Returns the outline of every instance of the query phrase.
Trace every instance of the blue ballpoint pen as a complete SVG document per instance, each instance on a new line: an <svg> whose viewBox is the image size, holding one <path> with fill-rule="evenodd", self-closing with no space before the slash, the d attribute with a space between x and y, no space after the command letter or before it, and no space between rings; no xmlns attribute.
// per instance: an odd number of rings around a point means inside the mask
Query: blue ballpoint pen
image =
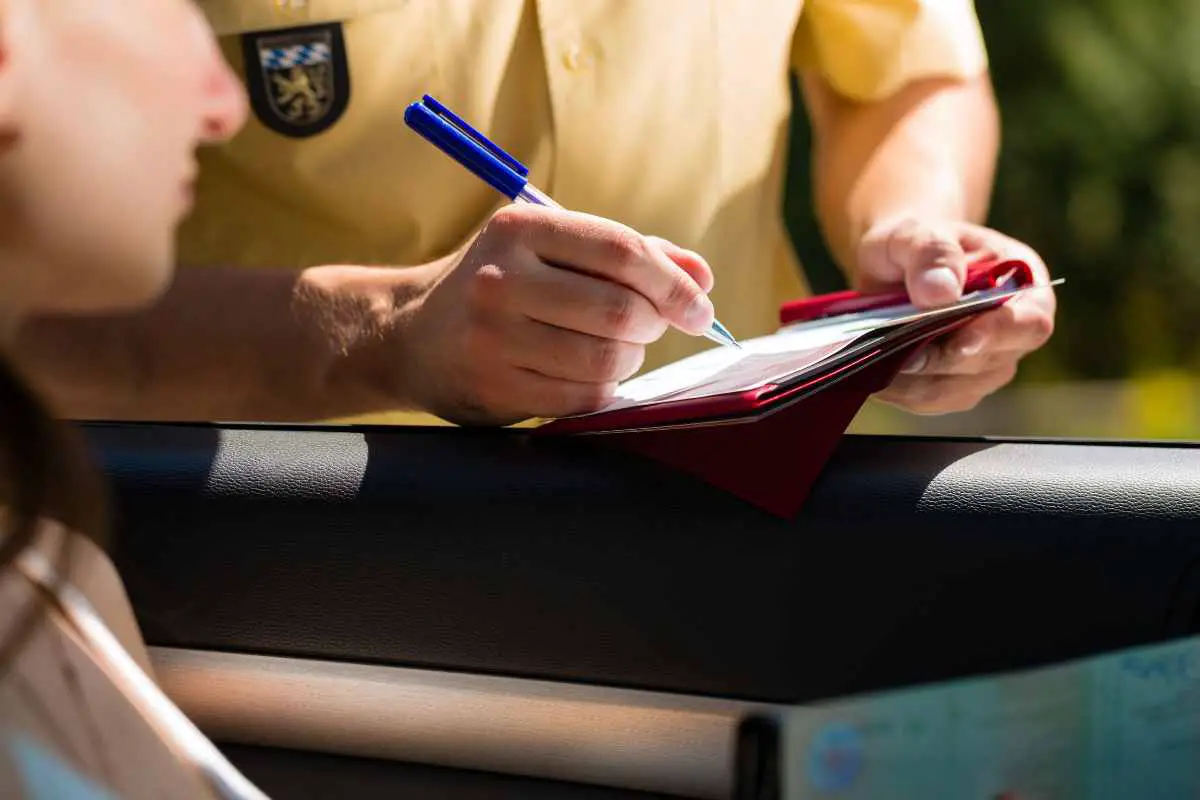
<svg viewBox="0 0 1200 800"><path fill-rule="evenodd" d="M529 182L527 167L500 148L428 94L422 100L411 103L405 110L405 121L408 126L499 192L513 200L557 208L562 207ZM716 318L703 336L722 345L740 347L737 341Z"/></svg>

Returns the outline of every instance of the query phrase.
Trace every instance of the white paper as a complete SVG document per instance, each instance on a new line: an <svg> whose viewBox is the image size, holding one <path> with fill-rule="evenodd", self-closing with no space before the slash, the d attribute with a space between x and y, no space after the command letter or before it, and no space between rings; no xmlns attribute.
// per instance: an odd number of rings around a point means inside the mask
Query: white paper
<svg viewBox="0 0 1200 800"><path fill-rule="evenodd" d="M965 308L995 301L1036 287L1015 288L1007 286L971 293L953 305L923 310L909 304L856 314L849 314L783 327L774 334L742 341L739 348L718 345L634 378L620 385L611 401L595 413L604 413L620 409L674 400L708 397L741 392L794 378L860 340L864 335L953 314Z"/></svg>
<svg viewBox="0 0 1200 800"><path fill-rule="evenodd" d="M737 376L730 391L737 391L758 386L794 372L799 365L811 363L813 351L824 351L831 345L846 344L858 337L856 333L848 333L835 326L813 330L797 330L741 341L741 348L716 346L633 379L619 386L613 402L644 403L662 399L710 384L716 379Z"/></svg>

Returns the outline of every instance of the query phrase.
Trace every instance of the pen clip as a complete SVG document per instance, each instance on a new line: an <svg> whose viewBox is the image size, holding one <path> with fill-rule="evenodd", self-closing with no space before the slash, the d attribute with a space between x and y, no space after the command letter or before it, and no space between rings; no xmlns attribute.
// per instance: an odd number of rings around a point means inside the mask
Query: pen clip
<svg viewBox="0 0 1200 800"><path fill-rule="evenodd" d="M432 110L436 115L445 119L458 128L478 145L482 147L523 177L528 177L528 170L525 166L486 137L472 126L430 95L424 94L421 103Z"/></svg>
<svg viewBox="0 0 1200 800"><path fill-rule="evenodd" d="M404 116L407 125L497 190L515 200L527 183L528 169L522 164L427 93L420 101L413 102L406 108Z"/></svg>

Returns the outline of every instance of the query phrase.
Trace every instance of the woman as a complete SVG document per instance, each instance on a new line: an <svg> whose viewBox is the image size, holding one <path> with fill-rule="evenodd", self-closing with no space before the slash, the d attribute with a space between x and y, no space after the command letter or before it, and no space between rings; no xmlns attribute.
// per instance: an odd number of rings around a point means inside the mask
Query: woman
<svg viewBox="0 0 1200 800"><path fill-rule="evenodd" d="M245 111L241 89L217 50L204 20L188 0L0 0L0 331L8 342L26 314L43 311L82 313L135 307L157 298L171 277L176 226L188 211L196 145L223 141L242 125ZM145 652L120 582L103 553L77 532L97 532L96 493L64 430L48 418L32 391L0 360L0 525L0 796L32 798L261 797L174 708L147 677Z"/></svg>

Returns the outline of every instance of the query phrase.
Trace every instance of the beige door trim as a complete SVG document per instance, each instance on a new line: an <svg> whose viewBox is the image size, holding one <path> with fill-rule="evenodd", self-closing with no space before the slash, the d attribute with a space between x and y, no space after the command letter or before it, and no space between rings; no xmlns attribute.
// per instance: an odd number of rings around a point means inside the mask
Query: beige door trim
<svg viewBox="0 0 1200 800"><path fill-rule="evenodd" d="M150 648L155 673L167 694L211 737L220 742L252 744L439 765L707 798L726 798L731 795L735 728L742 712L765 706L711 698L586 685L415 669L177 649Z"/></svg>

